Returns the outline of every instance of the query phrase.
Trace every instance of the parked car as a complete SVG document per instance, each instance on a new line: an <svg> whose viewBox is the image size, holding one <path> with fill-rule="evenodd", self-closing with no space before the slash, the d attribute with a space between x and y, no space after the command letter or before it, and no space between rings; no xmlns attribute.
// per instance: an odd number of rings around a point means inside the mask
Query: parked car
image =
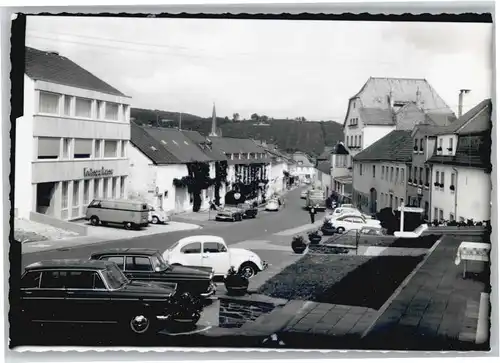
<svg viewBox="0 0 500 363"><path fill-rule="evenodd" d="M177 283L177 292L188 292L196 296L206 298L212 295L216 292L216 286L213 281L214 272L212 267L169 265L163 258L159 250L142 248L123 248L119 249L109 249L91 254L91 259L115 262L128 278L133 280Z"/></svg>
<svg viewBox="0 0 500 363"><path fill-rule="evenodd" d="M274 197L270 199L269 200L266 204L265 210L268 211L279 211L282 206L281 202L280 201L277 197Z"/></svg>
<svg viewBox="0 0 500 363"><path fill-rule="evenodd" d="M381 228L380 221L375 220L371 219L367 219L362 216L354 214L343 214L337 218L329 221L333 227L339 233L343 233L350 230L360 230L366 227L376 227Z"/></svg>
<svg viewBox="0 0 500 363"><path fill-rule="evenodd" d="M151 205L148 205L149 211L148 219L149 223L156 224L160 223L164 224L169 222L170 221L170 217L166 211L164 211L162 207L155 207Z"/></svg>
<svg viewBox="0 0 500 363"><path fill-rule="evenodd" d="M267 263L261 259L258 255L249 250L236 248L228 248L223 238L217 236L205 235L197 235L183 238L166 250L163 254L164 260L171 265L198 266L212 267L216 276L225 276L230 268L233 267L240 273L248 278L252 277L267 268Z"/></svg>
<svg viewBox="0 0 500 363"><path fill-rule="evenodd" d="M65 259L36 262L27 266L21 280L19 315L22 325L59 323L68 324L94 324L98 326L105 324L116 324L123 330L139 335L154 332L168 322L176 302L176 284L130 281L115 263L107 261Z"/></svg>
<svg viewBox="0 0 500 363"><path fill-rule="evenodd" d="M356 215L364 217L366 219L371 219L373 218L369 215L363 213L356 208L352 207L340 207L336 208L330 213L324 217L324 222L336 219L341 216L347 214Z"/></svg>
<svg viewBox="0 0 500 363"><path fill-rule="evenodd" d="M219 207L217 210L216 218L215 216L216 221L224 220L228 220L233 222L235 221L239 221L243 220L243 215L244 217L245 212L243 209L236 206L225 206L223 207Z"/></svg>
<svg viewBox="0 0 500 363"><path fill-rule="evenodd" d="M86 210L85 220L89 220L92 225L96 226L100 224L104 225L111 224L122 224L126 229L130 229L144 227L148 225L149 211L148 205L146 203L124 200L104 200L94 199L88 206Z"/></svg>
<svg viewBox="0 0 500 363"><path fill-rule="evenodd" d="M242 209L244 213L243 216L245 218L256 218L258 211L257 203L253 203L248 201L247 202L236 205L236 207Z"/></svg>

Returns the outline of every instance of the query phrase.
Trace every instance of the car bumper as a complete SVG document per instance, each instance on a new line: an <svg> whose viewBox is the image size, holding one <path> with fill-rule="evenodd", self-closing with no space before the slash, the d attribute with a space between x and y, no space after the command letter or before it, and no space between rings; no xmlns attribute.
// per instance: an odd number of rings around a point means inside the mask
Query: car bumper
<svg viewBox="0 0 500 363"><path fill-rule="evenodd" d="M216 219L223 220L232 220L234 217L233 216L223 215L216 215Z"/></svg>
<svg viewBox="0 0 500 363"><path fill-rule="evenodd" d="M215 295L217 289L217 285L216 287L215 283L211 282L211 284L207 292L203 293L200 294L200 296L204 298L208 298L214 295Z"/></svg>

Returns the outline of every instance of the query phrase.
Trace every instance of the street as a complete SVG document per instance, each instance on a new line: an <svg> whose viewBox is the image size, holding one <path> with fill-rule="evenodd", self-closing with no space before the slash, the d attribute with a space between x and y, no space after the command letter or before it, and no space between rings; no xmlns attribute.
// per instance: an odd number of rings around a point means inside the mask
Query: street
<svg viewBox="0 0 500 363"><path fill-rule="evenodd" d="M102 248L132 248L136 247L156 249L162 252L181 238L191 235L216 235L224 238L228 245L249 240L266 240L276 233L309 224L310 220L307 211L303 209L304 200L300 199L300 193L303 188L297 188L288 193L285 207L277 212L260 211L256 219L250 219L239 222L210 222L211 226L207 226L195 231L183 231L126 239L116 240L90 245L31 253L22 253L22 267L38 261L53 259L78 258L86 259L93 253ZM279 252L266 249L253 249L247 245L243 248L252 249L263 259L272 264L281 257ZM316 216L316 221L320 221L325 213L319 212ZM293 236L289 236L288 247Z"/></svg>

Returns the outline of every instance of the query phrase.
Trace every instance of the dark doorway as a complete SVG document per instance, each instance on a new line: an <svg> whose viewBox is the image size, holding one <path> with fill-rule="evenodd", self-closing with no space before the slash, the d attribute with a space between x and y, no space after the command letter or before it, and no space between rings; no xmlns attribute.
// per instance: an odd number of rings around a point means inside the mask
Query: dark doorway
<svg viewBox="0 0 500 363"><path fill-rule="evenodd" d="M55 200L54 196L56 183L54 182L49 182L47 183L41 183L37 184L36 205L36 212L38 213L45 214L53 216L55 215Z"/></svg>
<svg viewBox="0 0 500 363"><path fill-rule="evenodd" d="M377 192L375 188L371 188L370 191L370 211L373 215L373 213L377 213Z"/></svg>

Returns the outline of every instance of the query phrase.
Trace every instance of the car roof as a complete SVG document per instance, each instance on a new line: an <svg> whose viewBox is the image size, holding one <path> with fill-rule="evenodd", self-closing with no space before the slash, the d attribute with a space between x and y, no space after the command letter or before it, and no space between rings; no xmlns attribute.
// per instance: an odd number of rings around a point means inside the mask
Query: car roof
<svg viewBox="0 0 500 363"><path fill-rule="evenodd" d="M145 255L150 256L160 252L159 251L155 249L141 248L112 248L114 249L110 249L102 250L98 252L92 253L91 256L99 256L111 254L118 255L124 254Z"/></svg>
<svg viewBox="0 0 500 363"><path fill-rule="evenodd" d="M362 217L364 216L357 214L351 214L345 213L347 214L342 214L338 219L353 217L358 217L356 218Z"/></svg>
<svg viewBox="0 0 500 363"><path fill-rule="evenodd" d="M213 241L224 243L224 239L218 236L210 235L194 235L192 236L185 237L179 240L178 243L203 242L206 241L214 242Z"/></svg>
<svg viewBox="0 0 500 363"><path fill-rule="evenodd" d="M115 263L107 261L102 261L83 259L56 259L54 260L47 260L36 262L26 266L25 270L27 271L31 270L54 269L88 269L103 270Z"/></svg>

